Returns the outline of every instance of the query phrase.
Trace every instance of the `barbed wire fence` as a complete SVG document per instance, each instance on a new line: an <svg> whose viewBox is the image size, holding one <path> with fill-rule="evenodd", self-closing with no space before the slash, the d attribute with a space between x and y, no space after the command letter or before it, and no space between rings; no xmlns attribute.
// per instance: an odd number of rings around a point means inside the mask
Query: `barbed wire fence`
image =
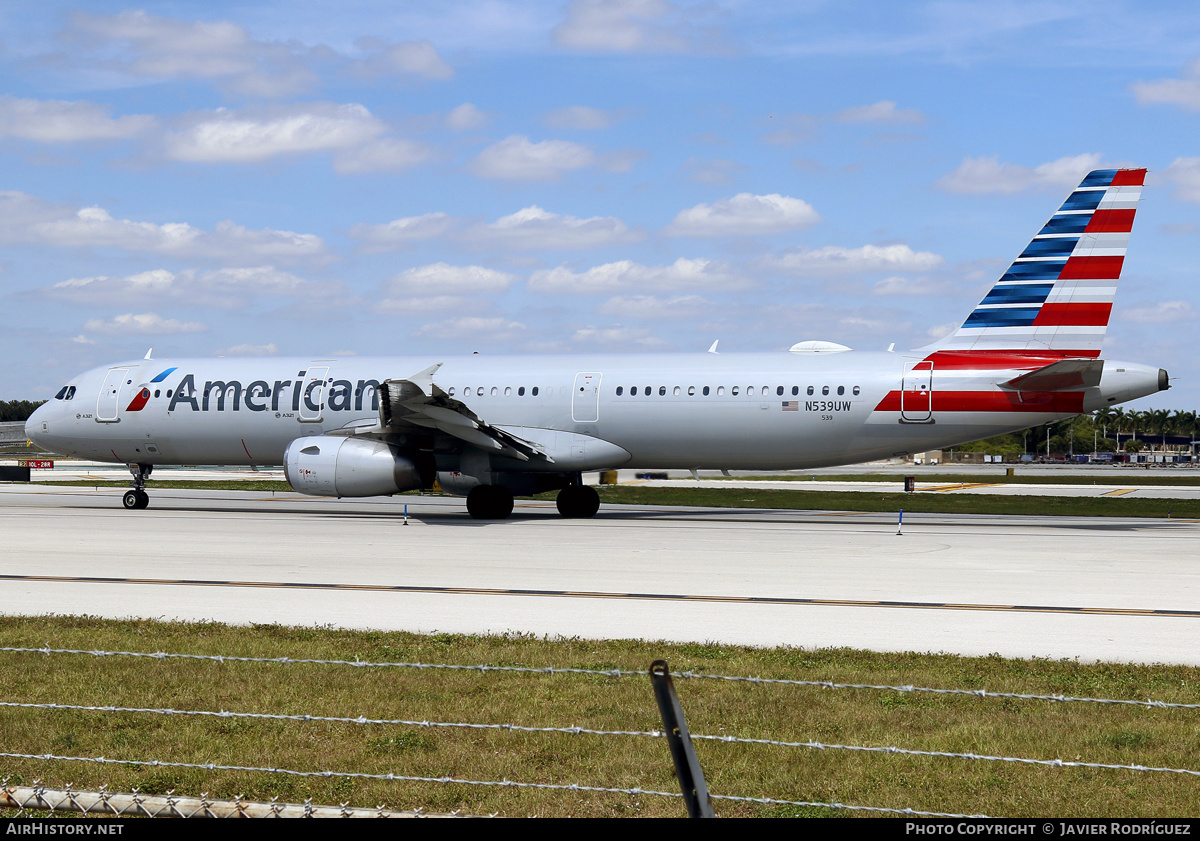
<svg viewBox="0 0 1200 841"><path fill-rule="evenodd" d="M835 802L708 793L691 742L713 742L807 750L934 758L1017 765L1135 772L1200 777L1199 769L914 749L893 745L861 745L688 733L671 680L732 682L749 686L764 685L929 694L972 698L1188 710L1200 709L1200 704L964 689L769 678L689 672L669 673L665 663L657 660L649 672L652 680L665 677L668 690L658 698L664 726L661 730L607 730L573 726L536 726L512 722L490 723L371 717L365 714L337 716L216 710L0 701L0 708L284 722L314 722L363 726L394 725L419 728L553 734L581 737L683 740L683 756L673 756L682 791L504 779L494 780L335 770L302 770L265 766L184 762L153 758L122 758L0 751L0 758L109 766L164 768L257 773L298 778L364 780L655 797L683 800L692 816L712 816L711 801L776 806L786 806L900 816L967 818L988 816ZM121 792L73 790L70 785L50 789L36 780L32 786L10 785L8 776L0 780L0 809L16 809L18 815L34 810L87 812L120 815L191 817L248 817L252 816L435 817L419 808L407 810L329 805L300 804L211 798L204 792L199 797ZM201 661L289 666L319 666L477 673L481 676L519 673L541 675L645 679L646 671L627 670L292 658L261 658L240 656L45 648L0 647L0 653Z"/></svg>

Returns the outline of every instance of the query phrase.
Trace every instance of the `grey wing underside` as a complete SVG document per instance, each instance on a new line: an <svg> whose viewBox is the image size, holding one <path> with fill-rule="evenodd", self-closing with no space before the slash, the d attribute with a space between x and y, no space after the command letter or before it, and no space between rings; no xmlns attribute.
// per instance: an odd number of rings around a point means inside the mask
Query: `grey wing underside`
<svg viewBox="0 0 1200 841"><path fill-rule="evenodd" d="M353 435L366 436L420 432L439 431L488 452L522 461L536 460L545 463L554 463L553 459L537 445L489 424L473 412L466 404L450 395L432 380L442 363L438 363L408 378L386 380L379 386L379 421L375 427L359 427L353 430Z"/></svg>

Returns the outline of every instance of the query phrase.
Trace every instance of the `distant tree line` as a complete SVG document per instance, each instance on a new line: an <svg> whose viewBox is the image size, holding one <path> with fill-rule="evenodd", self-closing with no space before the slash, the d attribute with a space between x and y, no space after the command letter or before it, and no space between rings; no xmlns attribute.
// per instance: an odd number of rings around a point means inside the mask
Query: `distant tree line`
<svg viewBox="0 0 1200 841"><path fill-rule="evenodd" d="M1049 437L1049 451L1056 454L1102 452L1139 452L1147 449L1165 451L1169 449L1189 451L1200 430L1200 413L1189 411L1155 410L1125 410L1121 408L1108 408L1052 424L955 447L955 451L1015 455L1024 453L1041 454L1046 452Z"/></svg>
<svg viewBox="0 0 1200 841"><path fill-rule="evenodd" d="M0 401L0 422L9 422L24 421L28 419L36 409L47 401L12 400L14 401Z"/></svg>

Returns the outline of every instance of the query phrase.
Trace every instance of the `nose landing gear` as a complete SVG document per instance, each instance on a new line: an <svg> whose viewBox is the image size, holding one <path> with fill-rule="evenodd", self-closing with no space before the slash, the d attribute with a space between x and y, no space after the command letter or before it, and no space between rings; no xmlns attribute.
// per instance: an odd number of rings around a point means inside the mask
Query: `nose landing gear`
<svg viewBox="0 0 1200 841"><path fill-rule="evenodd" d="M134 489L126 492L122 500L124 508L128 510L139 510L147 508L149 503L149 497L144 488L146 480L152 471L154 465L144 464L129 465L129 469L133 477L133 483Z"/></svg>

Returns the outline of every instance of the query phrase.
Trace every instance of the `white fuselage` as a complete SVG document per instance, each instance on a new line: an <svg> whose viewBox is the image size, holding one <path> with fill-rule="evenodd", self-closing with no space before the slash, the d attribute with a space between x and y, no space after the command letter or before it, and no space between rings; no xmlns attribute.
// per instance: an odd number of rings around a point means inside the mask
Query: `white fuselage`
<svg viewBox="0 0 1200 841"><path fill-rule="evenodd" d="M97 368L72 380L71 399L54 399L38 409L27 425L28 436L41 447L64 454L129 464L278 465L290 441L378 422L378 383L408 376L441 362L434 381L487 423L559 451L553 466L492 464L496 469L583 470L621 467L784 469L845 464L938 448L1038 425L1158 391L1161 372L1146 366L1107 362L1103 381L1068 405L1059 400L998 410L970 403L939 402L943 393L996 397L1001 383L1044 362L981 371L940 371L932 366L920 387L934 396L915 393L907 408L883 407L888 397L907 387L906 373L926 355L848 351L823 353L699 354L341 358L300 358L139 360Z"/></svg>

